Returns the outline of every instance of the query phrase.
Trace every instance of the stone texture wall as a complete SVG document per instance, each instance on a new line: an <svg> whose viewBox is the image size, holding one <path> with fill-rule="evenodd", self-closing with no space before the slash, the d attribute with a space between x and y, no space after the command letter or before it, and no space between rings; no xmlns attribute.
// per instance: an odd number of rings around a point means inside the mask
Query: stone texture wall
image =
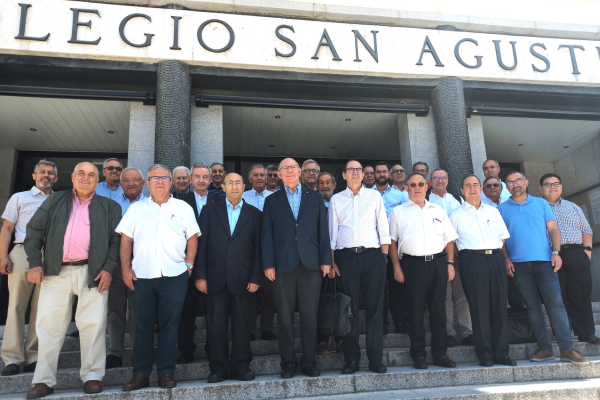
<svg viewBox="0 0 600 400"><path fill-rule="evenodd" d="M10 148L5 149L0 149L0 169L3 173L0 177L0 215L2 214L13 190L16 169L17 155L18 155L17 150Z"/></svg>
<svg viewBox="0 0 600 400"><path fill-rule="evenodd" d="M197 108L192 98L191 105L191 164L201 162L209 165L215 162L223 163L223 106L211 106L207 108Z"/></svg>
<svg viewBox="0 0 600 400"><path fill-rule="evenodd" d="M428 162L430 172L439 167L438 151L433 114L431 107L427 117L418 117L413 114L405 113L398 114L398 128L400 144L400 152L402 165L408 173L412 172L412 166L414 162L419 161Z"/></svg>

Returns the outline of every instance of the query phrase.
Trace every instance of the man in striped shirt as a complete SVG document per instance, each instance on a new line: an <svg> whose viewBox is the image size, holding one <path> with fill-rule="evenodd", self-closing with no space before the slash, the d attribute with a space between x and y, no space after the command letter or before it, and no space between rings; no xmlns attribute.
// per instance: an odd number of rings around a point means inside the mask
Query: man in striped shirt
<svg viewBox="0 0 600 400"><path fill-rule="evenodd" d="M579 341L583 341L596 345L600 344L600 339L595 334L595 327L591 304L592 280L590 265L592 238L592 230L580 207L573 203L561 198L562 190L562 182L558 175L550 173L540 177L540 189L544 198L548 202L554 213L559 227L561 239L561 248L560 255L563 261L563 266L558 272L560 286L564 304L573 330Z"/></svg>

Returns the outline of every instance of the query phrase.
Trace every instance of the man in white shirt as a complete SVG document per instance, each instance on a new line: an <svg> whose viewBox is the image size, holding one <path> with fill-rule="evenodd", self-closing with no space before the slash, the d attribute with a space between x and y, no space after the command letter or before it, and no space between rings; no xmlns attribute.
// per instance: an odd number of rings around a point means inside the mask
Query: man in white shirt
<svg viewBox="0 0 600 400"><path fill-rule="evenodd" d="M429 318L431 333L431 349L434 365L450 368L457 366L446 354L447 346L445 301L446 297L447 281L454 279L454 240L458 237L444 210L439 206L426 200L427 182L421 173L413 172L408 178L409 201L395 208L389 216L391 243L390 253L394 267L395 279L400 282L405 282L408 322L408 332L411 343L410 353L416 369L426 369L426 340L424 324L425 309L429 309ZM398 259L402 258L402 266Z"/></svg>
<svg viewBox="0 0 600 400"><path fill-rule="evenodd" d="M242 198L245 202L257 208L262 212L264 207L264 202L267 197L273 193L267 190L266 189L266 168L260 164L256 164L249 170L248 175L249 182L251 183L251 189L243 193Z"/></svg>
<svg viewBox="0 0 600 400"><path fill-rule="evenodd" d="M481 366L490 367L496 364L515 366L516 362L509 357L509 349L507 319L507 302L508 282L503 255L501 250L506 238L510 236L503 220L497 208L481 203L481 185L477 175L468 175L463 180L461 191L465 199L464 203L450 214L450 219L459 236L455 242L460 254L460 275L473 318L474 336L474 344L477 357Z"/></svg>
<svg viewBox="0 0 600 400"><path fill-rule="evenodd" d="M502 200L503 184L498 178L492 177L487 177L483 183L483 195L481 198L482 203L496 207L507 199Z"/></svg>
<svg viewBox="0 0 600 400"><path fill-rule="evenodd" d="M124 282L133 292L135 318L136 322L135 342L133 350L133 379L122 386L125 392L149 386L149 377L153 369L154 327L158 323L157 369L159 386L163 388L172 388L177 385L173 377L176 364L176 355L175 350L179 321L188 283L188 279L191 274L198 244L197 236L200 232L193 209L185 202L173 198L169 191L172 184L172 176L170 171L165 165L155 164L149 168L147 181L150 191L150 197L142 201L133 204L120 222L115 231L121 234L121 263Z"/></svg>
<svg viewBox="0 0 600 400"><path fill-rule="evenodd" d="M502 186L500 194L500 203L507 201L511 196L511 195L504 182L501 181L499 177L500 169L498 161L493 159L489 159L484 162L483 167L484 176L487 178L493 178L497 179ZM481 195L481 200L484 201L486 196L483 192Z"/></svg>
<svg viewBox="0 0 600 400"><path fill-rule="evenodd" d="M448 347L456 347L456 331L453 326L454 316L457 315L462 345L473 345L473 335L471 317L467 300L462 285L458 268L455 268L455 279L447 283L446 304L446 327L448 338ZM461 205L453 195L447 192L448 180L448 172L441 168L433 171L431 175L432 189L428 199L430 202L441 206L448 216L453 211ZM455 255L455 261L457 267L459 264L459 259Z"/></svg>
<svg viewBox="0 0 600 400"><path fill-rule="evenodd" d="M385 373L388 369L382 364L383 348L383 329L382 312L386 278L386 259L390 241L388 224L383 199L376 191L362 187L363 167L358 161L352 160L346 163L342 176L347 182L347 189L333 196L331 200L328 214L329 228L333 262L332 271L328 274L332 278L339 274L345 293L352 298L351 306L354 311L358 310L361 293L365 304L366 324L366 344L370 370L376 373ZM343 339L344 356L346 363L342 370L342 374L354 374L359 368L361 353L359 342L359 320L353 319L351 331Z"/></svg>

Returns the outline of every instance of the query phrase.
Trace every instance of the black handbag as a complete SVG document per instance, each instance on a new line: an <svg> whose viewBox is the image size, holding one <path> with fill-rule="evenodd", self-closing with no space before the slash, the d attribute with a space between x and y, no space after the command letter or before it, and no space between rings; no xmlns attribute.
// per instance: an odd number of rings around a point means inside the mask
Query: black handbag
<svg viewBox="0 0 600 400"><path fill-rule="evenodd" d="M317 323L317 330L319 335L336 336L343 336L347 334L351 331L351 324L355 319L351 307L351 297L338 290L338 285L341 290L341 284L338 277L327 279L327 281L322 288L319 305ZM334 291L328 291L331 287Z"/></svg>

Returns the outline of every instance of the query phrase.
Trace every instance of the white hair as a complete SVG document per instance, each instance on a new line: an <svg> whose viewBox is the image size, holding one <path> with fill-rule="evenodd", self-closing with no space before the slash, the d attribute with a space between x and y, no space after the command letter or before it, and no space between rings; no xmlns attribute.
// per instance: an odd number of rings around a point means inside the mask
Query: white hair
<svg viewBox="0 0 600 400"><path fill-rule="evenodd" d="M120 159L114 158L109 158L105 160L103 164L103 169L105 169L106 168L109 161L115 161L119 162L119 165L120 163L121 167L123 167L122 163L118 160Z"/></svg>
<svg viewBox="0 0 600 400"><path fill-rule="evenodd" d="M189 168L188 168L184 166L178 166L174 168L172 172L175 173L175 171L181 170L185 170L188 174L188 176L191 176L192 174Z"/></svg>
<svg viewBox="0 0 600 400"><path fill-rule="evenodd" d="M314 160L312 159L308 159L304 161L302 165L302 170L304 170L305 165L311 163L313 163L317 165L317 168L320 172L320 167L318 163Z"/></svg>
<svg viewBox="0 0 600 400"><path fill-rule="evenodd" d="M267 172L267 169L261 164L256 164L252 166L248 172L248 178L250 178L252 174L252 171L256 168L260 168L264 169L265 173L266 176Z"/></svg>
<svg viewBox="0 0 600 400"><path fill-rule="evenodd" d="M128 167L123 170L121 175L120 180L123 180L123 175L126 171L133 170L137 171L140 175L143 180L145 180L144 175L141 170L138 169L133 167Z"/></svg>
<svg viewBox="0 0 600 400"><path fill-rule="evenodd" d="M55 168L55 175L58 175L58 170L56 164L53 162L45 159L41 159L35 166L34 169L34 173L37 173L39 166L43 164L44 165L49 165Z"/></svg>
<svg viewBox="0 0 600 400"><path fill-rule="evenodd" d="M172 179L172 173L170 169L166 166L162 164L156 163L158 164L154 164L149 167L147 173L149 179L150 175L150 172L154 170L159 170L168 171L170 179Z"/></svg>

